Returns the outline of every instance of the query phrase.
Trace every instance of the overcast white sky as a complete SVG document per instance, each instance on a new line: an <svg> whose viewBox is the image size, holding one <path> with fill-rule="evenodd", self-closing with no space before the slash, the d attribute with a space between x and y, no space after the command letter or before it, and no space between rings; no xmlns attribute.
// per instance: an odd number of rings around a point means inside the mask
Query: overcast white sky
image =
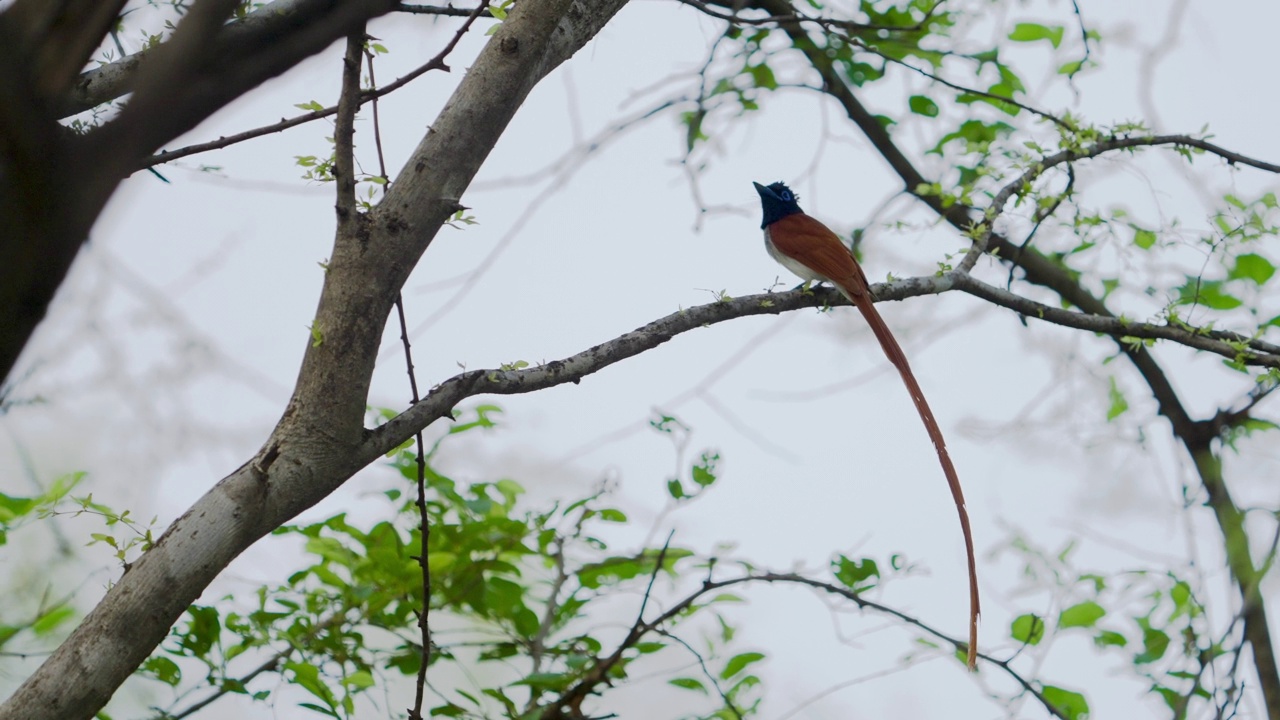
<svg viewBox="0 0 1280 720"><path fill-rule="evenodd" d="M752 180L793 182L806 210L842 231L865 225L900 185L833 105L804 90L779 91L715 138L697 189L712 212L700 217L681 163L684 135L670 112L635 127L570 171L520 183L612 125L688 88L719 26L676 4L636 0L597 39L535 90L463 200L480 224L441 232L405 289L421 385L430 385L466 368L561 358L684 307L795 281L765 256ZM256 450L285 404L303 351L332 237L332 188L300 181L294 156L327 154L330 125L316 123L160 169L172 185L140 172L117 193L18 372L33 373L18 393L46 398L0 417L0 492L28 493L24 452L43 483L66 471L89 471L83 491L164 525ZM776 569L824 567L833 549L881 558L900 552L929 572L894 583L878 598L958 635L965 619L963 547L945 481L908 396L856 312L743 319L690 334L571 386L496 401L506 409L502 432L459 444L444 463L463 478L516 478L536 501L582 493L603 476L618 481L617 500L641 525L618 541L638 541L661 510L674 458L667 441L644 428L657 408L694 427L691 451L714 447L724 456L722 481L709 496L672 517L678 543L705 549L732 542L736 555ZM1114 351L1109 341L1032 323L957 293L882 306L940 420L965 486L979 546L986 648L999 648L1014 615L1054 609L1045 593L1026 591L1017 557L999 551L1018 532L1051 552L1077 539L1077 567L1099 571L1203 564L1203 592L1222 600L1216 528L1206 510L1184 520L1180 485L1193 481L1128 365L1100 363ZM1095 53L1102 66L1077 78L1078 96L1051 76L1063 59L1039 44L1012 53L1036 103L1102 123L1145 118L1161 131L1197 132L1207 123L1221 145L1273 162L1280 158L1273 50L1280 5L1262 0L1207 3L1080 0L1084 17L1105 39ZM854 643L838 643L827 607L807 593L765 588L738 612L742 648L768 652L766 718L777 718L831 685L895 666L911 648L911 635L868 615L843 617L838 624ZM1197 175L1152 153L1136 161L1095 163L1078 178L1089 203L1128 209L1151 226L1206 227L1204 198L1276 187L1274 179L1201 161ZM833 693L797 716L815 718L994 717L986 686L948 661L935 662ZM872 280L927 273L964 243L899 197L870 226L863 250ZM184 140L201 141L296 114L294 103L335 100L341 50L337 45L220 113ZM1085 636L1064 640L1041 669L1045 678L1088 693L1097 717L1164 717L1113 656L1097 656ZM416 143L484 39L476 32L451 57L454 74L432 73L382 102L385 149L393 173ZM1210 359L1163 346L1156 351L1194 412L1205 413L1238 397L1248 384ZM456 25L400 15L370 27L391 51L377 66L383 84L435 53ZM1274 451L1248 444L1227 466L1241 503L1276 506ZM283 577L295 558L267 540L237 562L205 599ZM1070 2L1004 6L960 34L979 47L1019 20L1070 23ZM307 515L373 512L363 499L393 481L385 470L371 467ZM403 408L407 394L395 334L389 331L371 402ZM79 598L87 608L115 571L105 549L86 549ZM638 704L691 698L651 680L614 709L628 719L655 716ZM302 718L289 701L272 708L228 702L205 717ZM1104 424L1109 376L1127 389L1132 408L1118 423ZM937 124L908 120L894 131L912 149L936 143ZM41 583L41 557L0 560L19 581ZM74 547L99 526L90 517L55 521ZM868 98L879 111L900 114L902 84ZM377 168L367 121L356 138L365 170ZM919 161L928 176L946 166L930 157ZM1001 267L979 265L987 279L1003 278ZM883 227L897 218L913 223L903 232Z"/></svg>

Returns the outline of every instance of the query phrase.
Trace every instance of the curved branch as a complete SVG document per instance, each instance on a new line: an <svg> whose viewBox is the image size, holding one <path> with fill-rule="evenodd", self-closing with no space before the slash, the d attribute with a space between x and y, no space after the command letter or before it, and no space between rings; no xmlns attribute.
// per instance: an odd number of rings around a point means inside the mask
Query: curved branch
<svg viewBox="0 0 1280 720"><path fill-rule="evenodd" d="M617 363L663 344L680 334L741 317L776 314L806 308L819 308L850 304L836 291L826 287L810 290L760 294L725 300L684 309L566 358L523 369L472 370L457 375L439 384L418 403L368 434L360 450L362 461L369 462L398 446L415 432L439 418L452 417L452 408L466 398L483 394L506 395L532 392L568 383L578 384L586 377ZM952 288L951 277L915 278L873 286L878 300L899 300L914 296L939 293Z"/></svg>
<svg viewBox="0 0 1280 720"><path fill-rule="evenodd" d="M361 449L363 463L371 460L393 449L436 419L452 417L452 409L460 402L472 396L523 394L582 380L614 364L666 343L677 335L742 317L782 313L802 309L848 305L848 300L831 288L819 288L752 295L719 301L682 310L566 358L523 369L494 369L466 371L442 382L411 408L369 433ZM1221 331L1204 331L1196 328L1133 322L1105 314L1091 314L1045 305L984 283L958 270L939 275L909 278L872 286L876 301L899 300L957 290L1057 325L1110 335L1127 348L1124 338L1169 340L1195 349L1265 367L1280 367L1280 346ZM1242 344L1254 352L1240 350Z"/></svg>

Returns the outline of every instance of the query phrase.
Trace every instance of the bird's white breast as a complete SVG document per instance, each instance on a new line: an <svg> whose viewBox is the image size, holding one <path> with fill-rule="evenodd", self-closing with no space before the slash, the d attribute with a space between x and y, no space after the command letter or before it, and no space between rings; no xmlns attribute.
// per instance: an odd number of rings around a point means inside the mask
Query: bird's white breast
<svg viewBox="0 0 1280 720"><path fill-rule="evenodd" d="M769 228L765 227L763 231L766 249L771 257L789 271L803 280L811 282L823 282L829 279L817 274L808 267L798 261L788 257L778 250L772 241Z"/></svg>

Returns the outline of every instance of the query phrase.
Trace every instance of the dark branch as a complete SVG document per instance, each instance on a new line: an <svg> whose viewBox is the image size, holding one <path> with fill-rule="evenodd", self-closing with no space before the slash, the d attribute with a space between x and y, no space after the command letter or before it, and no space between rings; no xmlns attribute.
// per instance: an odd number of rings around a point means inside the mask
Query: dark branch
<svg viewBox="0 0 1280 720"><path fill-rule="evenodd" d="M252 139L279 132L313 121L334 115L338 112L338 105L323 108L275 123L203 143L196 144L170 151L162 151L143 160L135 169L150 167L193 155L223 148ZM384 87L367 89L360 92L359 102L361 106L394 92L431 70L451 71L444 62L460 40L469 30L476 18L485 16L486 2L476 9L469 11L468 19L458 30L446 47L425 63Z"/></svg>

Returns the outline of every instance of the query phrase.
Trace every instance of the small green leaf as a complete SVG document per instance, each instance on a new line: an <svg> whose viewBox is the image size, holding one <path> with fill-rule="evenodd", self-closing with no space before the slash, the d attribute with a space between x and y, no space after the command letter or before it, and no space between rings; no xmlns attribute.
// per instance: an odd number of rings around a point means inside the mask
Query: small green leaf
<svg viewBox="0 0 1280 720"><path fill-rule="evenodd" d="M764 63L747 68L748 72L752 79L754 85L760 88L772 90L777 88L777 83L772 69L766 64Z"/></svg>
<svg viewBox="0 0 1280 720"><path fill-rule="evenodd" d="M1165 632L1157 628L1152 628L1146 618L1139 618L1137 622L1143 631L1143 640L1144 652L1134 657L1134 664L1145 664L1157 661L1163 657L1169 646L1170 638Z"/></svg>
<svg viewBox="0 0 1280 720"><path fill-rule="evenodd" d="M1260 286L1266 283L1276 272L1275 266L1263 256L1251 253L1236 256L1233 266L1228 274L1228 279L1248 279Z"/></svg>
<svg viewBox="0 0 1280 720"><path fill-rule="evenodd" d="M716 465L720 458L719 453L704 452L701 456L701 461L693 466L691 476L694 482L699 486L704 488L714 484L717 478L716 471Z"/></svg>
<svg viewBox="0 0 1280 720"><path fill-rule="evenodd" d="M1074 75L1080 71L1083 66L1083 61L1073 61L1062 64L1057 70L1058 74L1070 76Z"/></svg>
<svg viewBox="0 0 1280 720"><path fill-rule="evenodd" d="M623 511L613 508L606 508L599 511L599 516L602 521L619 523L623 523L627 522L627 516Z"/></svg>
<svg viewBox="0 0 1280 720"><path fill-rule="evenodd" d="M168 657L156 656L147 659L139 670L144 674L149 675L162 682L171 686L177 686L182 676L179 666Z"/></svg>
<svg viewBox="0 0 1280 720"><path fill-rule="evenodd" d="M1222 289L1222 281L1201 281L1193 277L1189 277L1187 283L1179 289L1179 304L1198 304L1214 310L1230 310L1241 306L1243 301Z"/></svg>
<svg viewBox="0 0 1280 720"><path fill-rule="evenodd" d="M575 680L571 674L563 673L544 673L532 673L519 681L512 683L514 685L525 685L540 690L558 692L565 690Z"/></svg>
<svg viewBox="0 0 1280 720"><path fill-rule="evenodd" d="M1110 422L1121 415L1128 410L1129 406L1123 394L1119 389L1114 376L1109 378L1109 387L1108 394L1110 404L1107 413L1107 421Z"/></svg>
<svg viewBox="0 0 1280 720"><path fill-rule="evenodd" d="M1065 29L1061 26L1048 26L1032 23L1018 23L1008 37L1011 41L1020 42L1033 42L1041 40L1048 40L1055 49L1061 44Z"/></svg>
<svg viewBox="0 0 1280 720"><path fill-rule="evenodd" d="M872 558L864 558L860 560L854 560L840 554L832 563L834 576L843 584L851 589L861 592L874 587L875 581L881 577L877 563Z"/></svg>
<svg viewBox="0 0 1280 720"><path fill-rule="evenodd" d="M1106 610L1096 602L1087 601L1072 606L1063 610L1060 614L1058 622L1059 628L1083 627L1091 627L1106 614Z"/></svg>
<svg viewBox="0 0 1280 720"><path fill-rule="evenodd" d="M680 688L699 691L706 695L708 692L700 680L690 677L681 677L668 680L669 684Z"/></svg>
<svg viewBox="0 0 1280 720"><path fill-rule="evenodd" d="M1136 227L1134 227L1135 233L1134 240L1134 244L1146 251L1155 245L1157 238L1156 234L1152 231Z"/></svg>
<svg viewBox="0 0 1280 720"><path fill-rule="evenodd" d="M1107 630L1102 630L1094 638L1095 645L1099 647L1107 647L1111 646L1118 647L1125 647L1127 644L1127 639L1119 633Z"/></svg>
<svg viewBox="0 0 1280 720"><path fill-rule="evenodd" d="M64 605L55 608L46 613L33 623L32 628L33 632L38 636L42 636L54 631L75 614L75 610L69 606Z"/></svg>
<svg viewBox="0 0 1280 720"><path fill-rule="evenodd" d="M761 653L755 652L748 652L736 655L730 659L720 674L721 679L727 680L740 672L750 665L764 659L765 656Z"/></svg>
<svg viewBox="0 0 1280 720"><path fill-rule="evenodd" d="M1016 618L1011 624L1010 634L1013 639L1028 645L1038 645L1045 633L1045 624L1043 620L1034 614L1023 614Z"/></svg>
<svg viewBox="0 0 1280 720"><path fill-rule="evenodd" d="M909 108L913 113L931 118L939 116L939 107L934 101L927 97L922 95L914 95L909 98Z"/></svg>
<svg viewBox="0 0 1280 720"><path fill-rule="evenodd" d="M1089 716L1089 706L1087 700L1082 694L1051 685L1045 685L1042 691L1043 697L1069 720L1082 720Z"/></svg>

